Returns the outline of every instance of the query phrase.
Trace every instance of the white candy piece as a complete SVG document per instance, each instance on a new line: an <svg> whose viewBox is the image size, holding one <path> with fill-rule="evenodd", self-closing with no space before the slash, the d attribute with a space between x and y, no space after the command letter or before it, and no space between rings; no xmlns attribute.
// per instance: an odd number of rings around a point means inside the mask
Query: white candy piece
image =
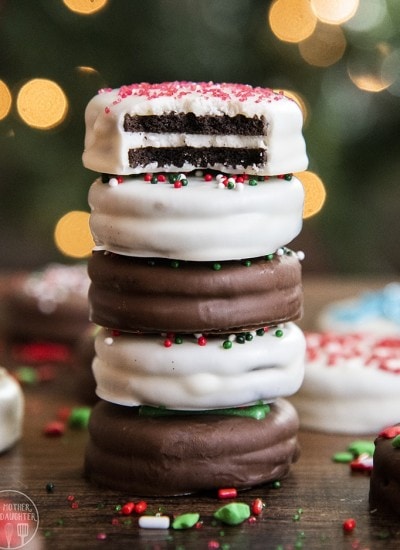
<svg viewBox="0 0 400 550"><path fill-rule="evenodd" d="M155 516L140 516L138 521L139 527L147 529L168 529L170 525L170 518L167 516L157 515Z"/></svg>
<svg viewBox="0 0 400 550"><path fill-rule="evenodd" d="M22 390L18 382L9 374L5 368L0 367L0 453L10 448L19 440L22 434L22 430L24 409L24 398Z"/></svg>

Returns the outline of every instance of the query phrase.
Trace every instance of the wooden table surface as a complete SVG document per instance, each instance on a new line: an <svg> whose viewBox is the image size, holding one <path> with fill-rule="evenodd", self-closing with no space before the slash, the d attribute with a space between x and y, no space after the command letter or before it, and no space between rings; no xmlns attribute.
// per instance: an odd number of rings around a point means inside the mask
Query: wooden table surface
<svg viewBox="0 0 400 550"><path fill-rule="evenodd" d="M46 423L56 418L61 408L81 406L71 368L66 366L58 366L54 380L24 387L26 398L25 428L22 441L10 451L0 455L0 490L15 490L23 492L36 504L40 519L38 532L26 548L37 549L81 549L104 548L160 550L172 549L181 550L218 548L226 550L261 549L354 549L367 550L400 548L400 523L370 512L368 504L369 475L352 473L348 464L333 463L331 456L344 449L359 436L328 435L301 431L299 436L302 452L300 459L293 467L288 478L282 481L280 488L264 486L240 493L236 501L250 503L257 497L265 502L265 509L255 522L245 522L238 526L224 526L213 519L213 512L228 501L218 500L216 494L201 495L171 498L146 498L148 510L172 515L193 512L200 513L202 525L185 531L139 529L136 515L126 517L118 514L116 506L137 498L129 494L100 489L89 484L82 476L82 463L88 431L68 428L62 437L50 438L43 435L43 429ZM316 313L321 306L332 299L349 296L364 289L380 286L383 280L360 280L325 279L307 277L304 281L306 312L301 324L303 328L313 328ZM342 523L348 518L356 519L356 527L352 533L343 532ZM45 486L54 483L54 490L49 493ZM374 434L361 439L373 440ZM67 497L74 497L75 507Z"/></svg>

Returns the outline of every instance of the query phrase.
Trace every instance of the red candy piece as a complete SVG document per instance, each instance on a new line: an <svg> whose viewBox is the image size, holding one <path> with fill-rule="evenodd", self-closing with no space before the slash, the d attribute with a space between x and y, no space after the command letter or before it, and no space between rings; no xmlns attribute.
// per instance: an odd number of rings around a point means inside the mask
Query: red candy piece
<svg viewBox="0 0 400 550"><path fill-rule="evenodd" d="M121 509L121 514L124 515L130 515L135 509L135 504L132 502L128 502L124 504Z"/></svg>
<svg viewBox="0 0 400 550"><path fill-rule="evenodd" d="M343 524L342 525L344 531L347 532L351 532L355 529L356 525L356 523L355 519L351 518L344 520Z"/></svg>
<svg viewBox="0 0 400 550"><path fill-rule="evenodd" d="M147 508L147 503L144 501L139 501L139 502L135 504L135 512L139 514L143 514L146 510Z"/></svg>
<svg viewBox="0 0 400 550"><path fill-rule="evenodd" d="M52 421L48 423L47 423L44 428L44 433L46 436L53 437L58 437L63 435L65 431L65 423L60 421Z"/></svg>
<svg viewBox="0 0 400 550"><path fill-rule="evenodd" d="M379 433L379 436L382 437L389 439L393 438L400 434L400 425L395 425L397 426L391 426L386 428Z"/></svg>
<svg viewBox="0 0 400 550"><path fill-rule="evenodd" d="M251 505L251 510L254 515L260 515L263 510L264 505L262 499L260 498L258 498L254 500Z"/></svg>
<svg viewBox="0 0 400 550"><path fill-rule="evenodd" d="M218 498L221 499L225 499L236 498L237 496L237 492L236 488L222 488L218 490Z"/></svg>
<svg viewBox="0 0 400 550"><path fill-rule="evenodd" d="M372 471L373 467L373 457L370 456L366 454L362 454L354 460L350 462L350 467L352 471L369 473Z"/></svg>

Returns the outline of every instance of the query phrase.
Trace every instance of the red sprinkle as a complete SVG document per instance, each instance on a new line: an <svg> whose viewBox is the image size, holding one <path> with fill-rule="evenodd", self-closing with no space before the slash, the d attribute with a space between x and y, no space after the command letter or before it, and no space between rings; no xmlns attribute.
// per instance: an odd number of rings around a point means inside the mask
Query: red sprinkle
<svg viewBox="0 0 400 550"><path fill-rule="evenodd" d="M212 181L213 177L212 174L206 173L204 176L204 180L208 182L211 181Z"/></svg>
<svg viewBox="0 0 400 550"><path fill-rule="evenodd" d="M79 505L77 501L75 501L71 503L71 508L74 509L78 509L79 507Z"/></svg>
<svg viewBox="0 0 400 550"><path fill-rule="evenodd" d="M143 501L139 501L135 506L135 512L139 514L143 514L146 511L147 507L147 502Z"/></svg>
<svg viewBox="0 0 400 550"><path fill-rule="evenodd" d="M263 510L264 506L264 504L261 498L258 498L254 500L251 505L251 510L254 515L260 515Z"/></svg>
<svg viewBox="0 0 400 550"><path fill-rule="evenodd" d="M148 182L151 181L153 176L151 175L153 174L147 173L144 176L144 181Z"/></svg>
<svg viewBox="0 0 400 550"><path fill-rule="evenodd" d="M65 422L67 421L71 414L71 408L66 406L62 407L60 407L57 412L57 417L60 421Z"/></svg>
<svg viewBox="0 0 400 550"><path fill-rule="evenodd" d="M116 177L118 184L122 184L124 181L124 180L123 176L117 176L117 179Z"/></svg>
<svg viewBox="0 0 400 550"><path fill-rule="evenodd" d="M207 340L204 336L200 336L197 341L198 345L203 346L205 346L207 344Z"/></svg>
<svg viewBox="0 0 400 550"><path fill-rule="evenodd" d="M105 540L107 537L106 533L102 532L101 532L97 534L96 539L99 540Z"/></svg>
<svg viewBox="0 0 400 550"><path fill-rule="evenodd" d="M163 174L158 174L157 177L157 181L160 182L166 182L166 176Z"/></svg>
<svg viewBox="0 0 400 550"><path fill-rule="evenodd" d="M58 437L63 435L65 431L65 423L61 421L51 421L46 424L44 428L44 434L49 437Z"/></svg>
<svg viewBox="0 0 400 550"><path fill-rule="evenodd" d="M172 346L172 340L171 340L167 338L167 339L164 340L164 346L167 347L167 348Z"/></svg>
<svg viewBox="0 0 400 550"><path fill-rule="evenodd" d="M357 472L370 473L372 473L371 472L373 468L373 457L370 456L366 454L363 454L358 457L352 461L351 460L350 465L351 471Z"/></svg>
<svg viewBox="0 0 400 550"><path fill-rule="evenodd" d="M176 180L174 183L174 188L181 188L182 186L182 182L180 180Z"/></svg>
<svg viewBox="0 0 400 550"><path fill-rule="evenodd" d="M122 507L120 513L123 515L130 515L135 509L135 504L132 502L126 502Z"/></svg>
<svg viewBox="0 0 400 550"><path fill-rule="evenodd" d="M352 532L355 528L356 527L356 523L355 519L351 518L344 520L342 526L344 531L347 532Z"/></svg>
<svg viewBox="0 0 400 550"><path fill-rule="evenodd" d="M395 425L397 426L391 426L386 428L379 433L379 436L382 437L389 439L393 438L400 434L400 425Z"/></svg>
<svg viewBox="0 0 400 550"><path fill-rule="evenodd" d="M68 495L67 500L67 501L71 502L75 501L75 496L73 495Z"/></svg>
<svg viewBox="0 0 400 550"><path fill-rule="evenodd" d="M222 488L218 490L218 498L221 499L225 499L236 498L237 496L237 492L236 488Z"/></svg>

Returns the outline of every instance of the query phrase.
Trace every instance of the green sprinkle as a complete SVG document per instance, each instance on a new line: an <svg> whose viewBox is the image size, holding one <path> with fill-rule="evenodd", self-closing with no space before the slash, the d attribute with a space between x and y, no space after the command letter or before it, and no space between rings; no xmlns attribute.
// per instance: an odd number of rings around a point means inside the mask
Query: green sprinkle
<svg viewBox="0 0 400 550"><path fill-rule="evenodd" d="M188 180L186 179L182 179L180 180L182 185L183 186L187 186L188 184Z"/></svg>
<svg viewBox="0 0 400 550"><path fill-rule="evenodd" d="M265 332L263 328L260 328L259 330L258 328L256 332L257 336L264 336Z"/></svg>
<svg viewBox="0 0 400 550"><path fill-rule="evenodd" d="M88 427L88 425L91 413L91 407L77 407L73 408L68 418L68 424L70 428L84 429Z"/></svg>
<svg viewBox="0 0 400 550"><path fill-rule="evenodd" d="M335 453L332 457L332 460L337 463L349 463L354 459L354 455L352 453L348 452L337 452L339 453Z"/></svg>
<svg viewBox="0 0 400 550"><path fill-rule="evenodd" d="M145 406L145 405L140 406L139 411L139 416L147 416L156 417L165 416L196 415L214 415L235 416L252 418L256 420L264 419L270 411L270 407L268 404L258 403L257 404L245 407L237 407L218 409L214 409L197 411L197 410L185 411L169 409L162 407Z"/></svg>
<svg viewBox="0 0 400 550"><path fill-rule="evenodd" d="M257 180L252 178L253 179L249 179L248 184L251 186L256 186L258 184Z"/></svg>
<svg viewBox="0 0 400 550"><path fill-rule="evenodd" d="M26 366L21 366L23 367L18 368L16 373L17 375L18 380L22 383L28 384L32 385L37 383L38 381L38 377L37 372L34 368Z"/></svg>
<svg viewBox="0 0 400 550"><path fill-rule="evenodd" d="M280 488L281 487L281 483L278 479L277 481L274 481L272 485L273 488L276 489Z"/></svg>
<svg viewBox="0 0 400 550"><path fill-rule="evenodd" d="M228 189L232 189L235 188L235 183L233 182L228 182L228 186L227 184Z"/></svg>
<svg viewBox="0 0 400 550"><path fill-rule="evenodd" d="M214 271L218 271L221 270L222 266L220 263L214 263L213 265L213 269Z"/></svg>
<svg viewBox="0 0 400 550"><path fill-rule="evenodd" d="M299 521L300 519L300 514L294 514L292 519L294 520L292 521Z"/></svg>
<svg viewBox="0 0 400 550"><path fill-rule="evenodd" d="M396 436L395 436L393 440L392 441L392 446L395 448L400 448L400 434Z"/></svg>
<svg viewBox="0 0 400 550"><path fill-rule="evenodd" d="M277 329L275 332L275 336L279 338L283 336L283 331L281 329Z"/></svg>
<svg viewBox="0 0 400 550"><path fill-rule="evenodd" d="M286 174L285 173L284 178L286 181L291 181L293 176L292 174Z"/></svg>
<svg viewBox="0 0 400 550"><path fill-rule="evenodd" d="M44 534L45 538L50 538L48 537L52 536L52 532L50 530L46 530Z"/></svg>
<svg viewBox="0 0 400 550"><path fill-rule="evenodd" d="M157 184L158 182L157 176L153 176L151 179L151 184Z"/></svg>
<svg viewBox="0 0 400 550"><path fill-rule="evenodd" d="M174 184L176 180L177 182L178 176L175 174L168 174L168 179L169 183L173 184L173 182Z"/></svg>
<svg viewBox="0 0 400 550"><path fill-rule="evenodd" d="M229 525L238 525L250 517L250 508L247 504L243 503L238 503L234 502L226 505L220 508L214 513L214 517L220 521Z"/></svg>
<svg viewBox="0 0 400 550"><path fill-rule="evenodd" d="M122 505L118 504L117 504L114 509L117 513L118 512L122 509Z"/></svg>
<svg viewBox="0 0 400 550"><path fill-rule="evenodd" d="M183 342L183 338L180 336L176 336L174 341L176 345L177 344L182 344Z"/></svg>
<svg viewBox="0 0 400 550"><path fill-rule="evenodd" d="M178 260L173 260L170 262L170 266L173 268L179 268L179 266L180 264Z"/></svg>
<svg viewBox="0 0 400 550"><path fill-rule="evenodd" d="M197 513L188 513L177 516L172 523L172 528L175 529L188 529L192 527L199 521L200 515Z"/></svg>
<svg viewBox="0 0 400 550"><path fill-rule="evenodd" d="M274 256L274 254L267 254L269 255L265 256L266 260L270 261L273 260Z"/></svg>
<svg viewBox="0 0 400 550"><path fill-rule="evenodd" d="M250 267L252 264L251 260L245 260L242 262L242 266L243 265L246 267Z"/></svg>
<svg viewBox="0 0 400 550"><path fill-rule="evenodd" d="M362 440L356 440L349 445L347 449L349 452L353 453L353 455L357 457L363 454L368 454L368 456L373 456L375 447L374 442Z"/></svg>
<svg viewBox="0 0 400 550"><path fill-rule="evenodd" d="M229 340L227 340L223 342L223 348L226 349L231 349L232 347L232 342Z"/></svg>
<svg viewBox="0 0 400 550"><path fill-rule="evenodd" d="M244 344L246 340L245 335L243 334L238 334L236 337L236 342L240 344Z"/></svg>
<svg viewBox="0 0 400 550"><path fill-rule="evenodd" d="M253 339L253 335L249 332L248 331L245 335L246 342L247 341L252 341Z"/></svg>

